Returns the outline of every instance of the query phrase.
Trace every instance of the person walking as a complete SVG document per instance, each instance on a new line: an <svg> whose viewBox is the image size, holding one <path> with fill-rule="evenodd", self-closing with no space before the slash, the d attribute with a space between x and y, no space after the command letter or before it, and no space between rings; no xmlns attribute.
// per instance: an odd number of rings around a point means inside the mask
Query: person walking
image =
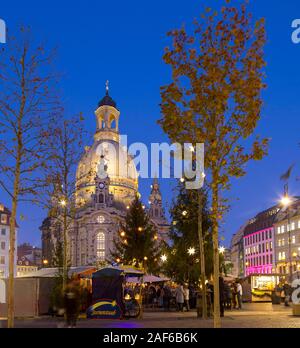
<svg viewBox="0 0 300 348"><path fill-rule="evenodd" d="M242 287L240 283L241 282L237 282L237 295L238 309L242 309L242 298L243 292Z"/></svg>
<svg viewBox="0 0 300 348"><path fill-rule="evenodd" d="M78 288L77 290L76 285L71 283L66 288L64 296L65 313L67 328L72 328L76 327L77 318L78 318L80 304L79 299Z"/></svg>
<svg viewBox="0 0 300 348"><path fill-rule="evenodd" d="M190 309L189 302L189 289L187 285L184 288L184 305L186 309L187 313Z"/></svg>
<svg viewBox="0 0 300 348"><path fill-rule="evenodd" d="M235 309L237 308L237 285L234 281L234 284L233 282L231 288L232 298L232 308Z"/></svg>
<svg viewBox="0 0 300 348"><path fill-rule="evenodd" d="M219 279L219 293L220 309L220 316L223 317L224 317L224 307L225 293L224 284L224 280L222 276L220 276Z"/></svg>
<svg viewBox="0 0 300 348"><path fill-rule="evenodd" d="M172 297L171 291L168 285L166 285L168 284L164 285L163 290L163 307L165 311L170 311L170 305L171 295Z"/></svg>
<svg viewBox="0 0 300 348"><path fill-rule="evenodd" d="M182 284L181 285L180 283L176 289L176 300L178 311L183 311L184 297L184 290Z"/></svg>
<svg viewBox="0 0 300 348"><path fill-rule="evenodd" d="M226 282L225 281L224 287L225 297L225 301L224 305L225 309L231 310L232 308L232 294L230 285Z"/></svg>

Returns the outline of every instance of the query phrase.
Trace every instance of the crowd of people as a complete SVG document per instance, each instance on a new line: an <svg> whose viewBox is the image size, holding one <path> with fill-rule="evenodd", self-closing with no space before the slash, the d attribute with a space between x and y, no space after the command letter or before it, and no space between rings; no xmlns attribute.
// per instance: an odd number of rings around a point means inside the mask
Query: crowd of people
<svg viewBox="0 0 300 348"><path fill-rule="evenodd" d="M167 282L163 284L146 284L142 290L142 296L144 305L149 308L153 308L162 309L166 311L175 310L183 312L184 311L190 311L190 309L195 309L199 303L199 295L201 298L201 294L197 288L186 283L180 283L176 284L172 282ZM239 281L225 282L221 276L219 283L220 295L220 306L221 316L224 316L224 310L241 309L242 307L242 298L243 292L241 283ZM209 306L213 307L214 297L214 291L213 282L209 281L206 285L208 299L207 301ZM138 285L134 286L127 286L125 290L125 294L129 294L132 298L138 293L140 293L140 289Z"/></svg>
<svg viewBox="0 0 300 348"><path fill-rule="evenodd" d="M187 284L176 284L172 282L156 283L149 284L145 284L141 291L142 296L144 305L149 308L155 308L162 309L168 311L175 309L179 311L183 311L184 310L188 311L192 308L196 308L196 293L194 287ZM140 293L140 289L139 285L133 286L127 285L124 291L124 297L128 294L132 299L135 295Z"/></svg>

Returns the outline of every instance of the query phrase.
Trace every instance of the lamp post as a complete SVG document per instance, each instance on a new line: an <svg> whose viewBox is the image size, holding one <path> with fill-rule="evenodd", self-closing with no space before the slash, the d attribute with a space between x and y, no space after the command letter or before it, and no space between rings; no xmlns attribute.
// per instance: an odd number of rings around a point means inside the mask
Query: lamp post
<svg viewBox="0 0 300 348"><path fill-rule="evenodd" d="M65 290L67 281L67 236L67 201L63 198L59 203L63 210L63 290Z"/></svg>
<svg viewBox="0 0 300 348"><path fill-rule="evenodd" d="M292 264L291 245L291 235L290 216L290 209L291 199L288 194L288 185L287 183L284 187L284 195L281 200L281 202L282 206L286 208L287 214L287 219L288 239L288 251L289 255L288 258L289 274L289 278L290 284L292 281Z"/></svg>

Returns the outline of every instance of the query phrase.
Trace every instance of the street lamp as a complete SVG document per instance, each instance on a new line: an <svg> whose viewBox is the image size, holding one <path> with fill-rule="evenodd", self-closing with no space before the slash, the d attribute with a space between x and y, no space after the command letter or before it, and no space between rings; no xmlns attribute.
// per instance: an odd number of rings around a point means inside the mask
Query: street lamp
<svg viewBox="0 0 300 348"><path fill-rule="evenodd" d="M67 203L65 199L63 199L58 203L63 207L65 207Z"/></svg>
<svg viewBox="0 0 300 348"><path fill-rule="evenodd" d="M43 265L46 267L48 264L49 263L47 259L44 259L43 261Z"/></svg>
<svg viewBox="0 0 300 348"><path fill-rule="evenodd" d="M220 254L224 254L225 250L225 247L221 246L220 248L219 246L219 252Z"/></svg>
<svg viewBox="0 0 300 348"><path fill-rule="evenodd" d="M290 216L289 212L290 205L292 201L288 194L288 187L286 184L285 188L285 192L284 195L281 199L281 203L284 208L286 208L287 212L287 220L288 238L289 256L289 261L288 266L289 264L289 270L290 282L292 282L292 265L291 246L291 231Z"/></svg>
<svg viewBox="0 0 300 348"><path fill-rule="evenodd" d="M187 211L185 209L182 213L183 216L186 216L187 215Z"/></svg>
<svg viewBox="0 0 300 348"><path fill-rule="evenodd" d="M167 257L164 253L161 257L161 261L164 262L168 261L167 260Z"/></svg>

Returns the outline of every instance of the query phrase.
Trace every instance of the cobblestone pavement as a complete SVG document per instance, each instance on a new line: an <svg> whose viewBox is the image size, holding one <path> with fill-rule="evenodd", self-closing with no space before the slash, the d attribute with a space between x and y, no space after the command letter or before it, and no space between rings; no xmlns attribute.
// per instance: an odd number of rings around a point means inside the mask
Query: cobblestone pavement
<svg viewBox="0 0 300 348"><path fill-rule="evenodd" d="M245 304L242 310L225 311L225 316L222 320L222 327L227 328L300 328L300 317L294 317L292 314L292 308L281 305L272 305L269 303L257 303L253 304ZM206 321L196 318L195 311L181 313L175 312L163 312L145 311L143 319L135 320L95 320L79 319L77 327L82 328L213 328L213 322L211 319ZM42 317L31 319L17 319L15 323L16 327L28 328L32 327L43 328L51 328L64 327L64 321L59 318ZM0 323L2 327L6 326L3 320Z"/></svg>

